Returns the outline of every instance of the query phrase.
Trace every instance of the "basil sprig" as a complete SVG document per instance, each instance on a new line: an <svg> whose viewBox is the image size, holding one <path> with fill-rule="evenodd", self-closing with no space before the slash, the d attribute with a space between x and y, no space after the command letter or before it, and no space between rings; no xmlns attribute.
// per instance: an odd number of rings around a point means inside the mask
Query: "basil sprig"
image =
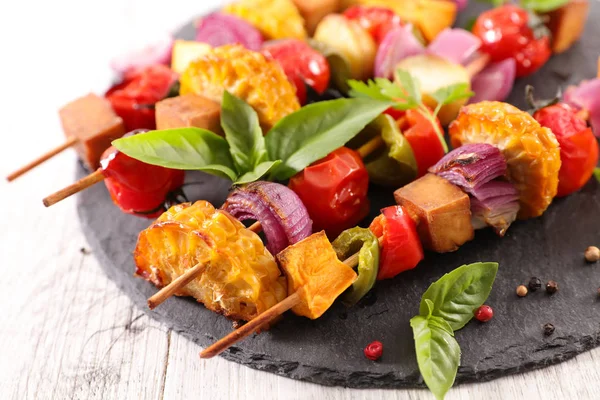
<svg viewBox="0 0 600 400"><path fill-rule="evenodd" d="M437 120L437 115L443 106L450 104L458 100L469 98L475 94L469 88L469 83L458 83L443 87L431 94L431 97L436 100L437 104L436 109L432 112L423 102L418 80L417 80L407 71L398 68L395 73L395 78L398 84L384 78L377 78L365 82L353 80L348 81L350 88L350 96L357 98L369 98L384 101L394 101L394 109L403 111L415 109L430 122L436 133L446 154L448 151L448 147L444 137L444 133L440 127Z"/></svg>
<svg viewBox="0 0 600 400"><path fill-rule="evenodd" d="M445 275L431 285L422 297L418 316L413 317L410 321L413 332L418 365L422 376L428 387L438 400L442 400L454 382L460 362L461 349L454 337L454 332L465 326L473 317L473 312L485 302L491 290L498 268L498 264L489 262L464 265Z"/></svg>
<svg viewBox="0 0 600 400"><path fill-rule="evenodd" d="M370 122L390 106L392 102L369 99L340 99L320 102L306 106L282 119L264 136L256 112L244 101L225 91L222 99L221 125L225 134L224 138L210 131L193 127L152 131L114 140L113 145L128 156L146 163L175 169L198 170L229 179L236 184L250 183L267 175L272 179L286 180L309 165L342 146L356 135Z"/></svg>

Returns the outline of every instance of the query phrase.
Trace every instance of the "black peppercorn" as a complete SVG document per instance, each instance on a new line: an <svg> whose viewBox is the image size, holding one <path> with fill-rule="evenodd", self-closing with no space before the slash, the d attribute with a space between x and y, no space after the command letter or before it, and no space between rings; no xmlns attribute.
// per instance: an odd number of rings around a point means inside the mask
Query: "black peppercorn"
<svg viewBox="0 0 600 400"><path fill-rule="evenodd" d="M543 327L544 333L545 336L549 336L553 334L555 330L555 329L554 325L550 323L546 323Z"/></svg>
<svg viewBox="0 0 600 400"><path fill-rule="evenodd" d="M536 291L542 287L542 283L540 279L536 277L532 277L529 282L528 285L529 289L533 292Z"/></svg>
<svg viewBox="0 0 600 400"><path fill-rule="evenodd" d="M549 294L553 294L557 292L558 290L558 286L557 282L551 280L547 282L546 287L546 292Z"/></svg>

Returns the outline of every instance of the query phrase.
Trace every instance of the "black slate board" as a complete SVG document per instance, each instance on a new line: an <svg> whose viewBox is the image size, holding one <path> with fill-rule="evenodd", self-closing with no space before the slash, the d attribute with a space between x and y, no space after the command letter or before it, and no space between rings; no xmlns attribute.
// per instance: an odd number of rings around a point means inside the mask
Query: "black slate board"
<svg viewBox="0 0 600 400"><path fill-rule="evenodd" d="M442 255L428 253L417 269L403 274L392 280L380 282L366 303L348 310L337 304L318 320L312 321L289 314L269 332L247 339L223 354L225 358L257 369L321 384L354 387L410 387L423 385L416 363L409 319L418 312L419 298L432 281L460 265L477 261L498 261L500 267L494 288L488 301L494 308L495 318L487 324L472 322L456 334L463 353L456 383L486 380L559 362L598 345L600 341L600 303L595 295L600 282L600 266L587 265L583 260L583 251L589 244L600 243L600 185L593 179L577 194L556 201L541 218L514 224L502 240L488 230L478 232L475 239L455 253ZM150 221L122 214L112 203L104 185L97 185L79 194L78 211L84 232L107 275L117 283L142 310L205 347L231 330L231 322L189 299L173 298L151 312L146 306L146 299L157 291L151 284L133 277L134 266L131 254L139 233ZM595 76L596 58L600 51L600 27L592 22L600 17L600 6L594 5L583 40L566 53L555 57L533 77L518 82L509 101L523 108L522 94L525 83L535 84L538 95L550 97L561 86ZM184 189L191 199L205 199L216 205L221 205L227 194L229 182L200 173L190 173L186 180L197 183ZM560 292L552 296L539 291L521 299L515 295L516 285L527 282L532 275L545 281L552 279L559 283ZM379 362L370 362L362 355L363 347L374 339L384 342L384 355ZM382 207L393 203L392 191L373 188L371 193L373 216ZM542 327L548 321L556 325L556 332L550 337L543 336ZM460 19L459 26L482 6L475 4ZM182 30L183 37L191 37L191 25ZM78 178L86 173L80 166Z"/></svg>

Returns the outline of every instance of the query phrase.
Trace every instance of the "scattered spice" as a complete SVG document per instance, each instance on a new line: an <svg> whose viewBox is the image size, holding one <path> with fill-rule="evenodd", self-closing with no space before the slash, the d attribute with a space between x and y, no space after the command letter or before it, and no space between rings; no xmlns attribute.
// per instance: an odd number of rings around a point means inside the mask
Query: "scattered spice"
<svg viewBox="0 0 600 400"><path fill-rule="evenodd" d="M475 310L474 315L475 319L482 322L486 322L492 319L493 315L493 310L490 306L486 305L481 306Z"/></svg>
<svg viewBox="0 0 600 400"><path fill-rule="evenodd" d="M586 261L590 263L594 263L600 260L600 249L595 246L591 246L586 249L586 250L584 254L585 258Z"/></svg>
<svg viewBox="0 0 600 400"><path fill-rule="evenodd" d="M547 282L546 287L546 292L549 294L553 294L557 292L558 290L558 286L557 282L551 280Z"/></svg>
<svg viewBox="0 0 600 400"><path fill-rule="evenodd" d="M553 334L555 330L555 329L554 325L550 323L546 323L543 327L544 333L545 336L549 336Z"/></svg>
<svg viewBox="0 0 600 400"><path fill-rule="evenodd" d="M526 286L524 285L519 285L516 290L516 294L520 297L524 297L528 294L528 290Z"/></svg>
<svg viewBox="0 0 600 400"><path fill-rule="evenodd" d="M364 353L367 358L373 361L375 361L379 359L382 355L383 351L383 345L381 342L377 341L373 341L373 342L366 346L364 350Z"/></svg>
<svg viewBox="0 0 600 400"><path fill-rule="evenodd" d="M529 288L532 292L536 291L542 287L542 283L540 279L536 277L532 277L529 282L528 286Z"/></svg>
<svg viewBox="0 0 600 400"><path fill-rule="evenodd" d="M91 253L92 252L88 249L84 247L81 247L80 249L80 253L84 255L87 255Z"/></svg>

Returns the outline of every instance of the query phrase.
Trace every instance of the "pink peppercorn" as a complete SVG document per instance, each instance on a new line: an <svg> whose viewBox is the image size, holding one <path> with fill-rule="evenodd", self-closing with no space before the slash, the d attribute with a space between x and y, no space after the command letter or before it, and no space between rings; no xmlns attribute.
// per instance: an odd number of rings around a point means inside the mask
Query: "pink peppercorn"
<svg viewBox="0 0 600 400"><path fill-rule="evenodd" d="M371 360L375 361L381 357L383 352L383 345L381 342L377 341L373 341L373 342L366 346L364 350L364 353L367 358Z"/></svg>
<svg viewBox="0 0 600 400"><path fill-rule="evenodd" d="M493 315L493 310L490 306L486 305L481 305L474 313L474 317L478 320L482 322L486 322L492 319Z"/></svg>

